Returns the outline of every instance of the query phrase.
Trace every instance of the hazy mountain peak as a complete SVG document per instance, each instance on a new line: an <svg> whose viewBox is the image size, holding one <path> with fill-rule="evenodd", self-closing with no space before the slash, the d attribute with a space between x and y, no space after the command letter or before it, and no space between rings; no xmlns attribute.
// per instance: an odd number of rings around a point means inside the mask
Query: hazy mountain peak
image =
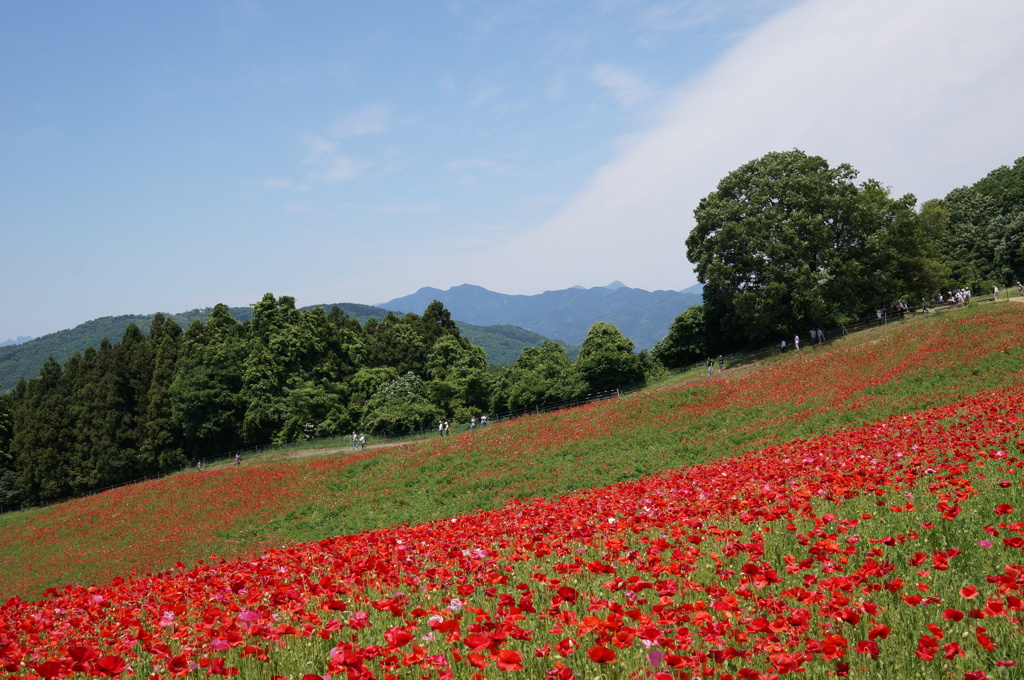
<svg viewBox="0 0 1024 680"><path fill-rule="evenodd" d="M482 326L501 325L517 326L572 345L581 344L594 322L604 321L615 325L641 349L649 349L666 334L673 320L688 307L701 303L701 296L673 291L648 291L629 287L617 280L608 285L589 288L580 286L533 295L511 295L494 292L482 287L468 284L453 287L446 291L425 287L415 294L380 303L380 307L402 313L410 312L421 313L432 299L440 300L450 312L453 319Z"/></svg>

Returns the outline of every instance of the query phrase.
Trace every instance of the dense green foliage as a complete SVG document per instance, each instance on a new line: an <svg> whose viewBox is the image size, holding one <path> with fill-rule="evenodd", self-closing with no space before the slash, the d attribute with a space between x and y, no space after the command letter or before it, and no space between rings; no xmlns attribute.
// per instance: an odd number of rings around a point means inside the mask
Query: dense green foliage
<svg viewBox="0 0 1024 680"><path fill-rule="evenodd" d="M120 338L130 324L134 324L144 333L148 333L155 315L122 315L91 320L72 328L47 335L19 345L0 347L0 393L11 391L20 380L35 378L44 364L50 356L62 364L76 352L83 353L88 346L97 347L104 338L113 339ZM525 347L538 347L547 339L540 334L514 326L482 326L456 321L462 335L485 350L489 364L503 366L512 364ZM320 306L328 315L335 307L348 318L364 323L370 319L382 319L388 312L382 308L354 303L339 303L332 305L318 305L301 308L304 312ZM210 311L195 309L181 314L163 314L185 329L194 321L208 318ZM239 322L250 320L254 308L247 307L228 307L229 314Z"/></svg>
<svg viewBox="0 0 1024 680"><path fill-rule="evenodd" d="M11 446L13 435L13 425L10 411L11 407L10 399L0 395L0 507L7 505L12 505L18 500L17 473L15 472L14 457L11 451Z"/></svg>
<svg viewBox="0 0 1024 680"><path fill-rule="evenodd" d="M150 322L148 335L131 323L117 344L103 339L98 346L73 355L62 365L52 357L44 364L39 378L21 382L0 404L0 499L6 504L52 500L91 491L236 450L361 432L394 434L434 428L440 420L461 423L512 403L523 406L634 383L644 378L642 362L616 328L598 323L587 340L587 359L573 365L560 345L544 343L542 356L556 357L557 369L526 376L518 369L494 372L483 349L464 338L446 308L434 300L421 315L388 313L361 323L335 306L328 313L320 306L298 310L292 297L267 295L251 307L241 323L226 305L216 305L203 320L195 319L186 330L159 313Z"/></svg>
<svg viewBox="0 0 1024 680"><path fill-rule="evenodd" d="M635 385L642 382L645 375L642 358L634 353L634 343L623 335L616 327L607 323L599 322L593 326L582 344L579 357L576 366L580 376L593 391L606 391L622 386Z"/></svg>
<svg viewBox="0 0 1024 680"><path fill-rule="evenodd" d="M693 364L708 354L706 342L706 329L704 317L704 309L702 305L696 305L687 309L675 319L666 336L654 348L651 353L654 360L669 368L682 368Z"/></svg>
<svg viewBox="0 0 1024 680"><path fill-rule="evenodd" d="M988 293L994 284L1014 283L1024 278L1024 157L1017 159L1012 167L1003 166L993 171L972 186L955 189L942 200L929 204L934 219L943 229L941 237L942 257L952 271L954 281Z"/></svg>
<svg viewBox="0 0 1024 680"><path fill-rule="evenodd" d="M527 348L513 365L500 376L495 392L495 410L517 411L535 405L561 402L577 398L586 393L587 385L574 368L563 347L553 342L547 341L539 348Z"/></svg>
<svg viewBox="0 0 1024 680"><path fill-rule="evenodd" d="M872 180L856 185L857 172L846 163L831 168L825 159L796 150L770 153L731 172L695 209L696 226L687 239L687 255L704 287L704 314L711 346L732 348L792 335L795 331L861 317L880 306L906 298L916 299L937 292L945 280L945 271L936 258L936 243L915 211L916 199L911 195L893 199L884 187Z"/></svg>

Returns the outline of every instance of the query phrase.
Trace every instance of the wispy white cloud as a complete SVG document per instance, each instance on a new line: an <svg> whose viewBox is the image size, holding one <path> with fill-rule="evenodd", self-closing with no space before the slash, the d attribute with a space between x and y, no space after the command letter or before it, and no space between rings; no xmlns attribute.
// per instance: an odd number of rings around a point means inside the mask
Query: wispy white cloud
<svg viewBox="0 0 1024 680"><path fill-rule="evenodd" d="M629 285L652 288L681 288L695 281L684 246L696 204L731 170L770 151L799 148L835 163L849 162L863 174L891 185L896 193L913 192L921 199L940 197L957 186L973 182L1000 164L1012 163L1024 147L1024 45L1018 30L1024 23L1024 2L1001 0L967 4L956 0L863 0L855 3L809 0L759 25L707 73L674 96L659 122L625 141L621 155L597 171L590 182L554 219L504 245L507 267L499 275L493 262L475 272L477 278L522 289L518 263L529 257L535 287L558 286L568 278L590 286L605 283L610 275L630 278ZM466 261L467 279L473 279L474 262Z"/></svg>
<svg viewBox="0 0 1024 680"><path fill-rule="evenodd" d="M502 93L505 88L492 85L485 85L477 88L473 93L469 103L470 107L477 107L491 105L495 102Z"/></svg>
<svg viewBox="0 0 1024 680"><path fill-rule="evenodd" d="M745 15L751 17L762 15L766 12L777 12L781 6L779 0L733 0L726 2L719 0L666 0L641 7L638 14L638 27L643 30L655 32L674 32L693 28L733 18L738 15ZM796 0L789 0L791 5Z"/></svg>
<svg viewBox="0 0 1024 680"><path fill-rule="evenodd" d="M592 78L595 83L609 92L622 106L629 107L648 99L651 95L651 89L639 76L620 66L609 64L602 64L595 67L592 72Z"/></svg>
<svg viewBox="0 0 1024 680"><path fill-rule="evenodd" d="M308 164L313 165L316 169L310 176L310 180L325 183L335 183L353 179L359 176L369 167L369 163L355 159L340 152L336 143L323 137L311 137L307 142L308 152L306 158Z"/></svg>
<svg viewBox="0 0 1024 680"><path fill-rule="evenodd" d="M463 159L456 159L445 164L446 168L451 170L462 171L482 170L500 174L507 172L511 169L511 166L486 158L467 158Z"/></svg>
<svg viewBox="0 0 1024 680"><path fill-rule="evenodd" d="M373 104L354 111L336 120L330 127L331 136L339 138L353 137L388 132L394 125L392 110L389 106L382 104Z"/></svg>
<svg viewBox="0 0 1024 680"><path fill-rule="evenodd" d="M382 206L377 211L383 214L416 215L430 214L436 212L440 209L440 205L436 203L429 203L427 204L394 204Z"/></svg>
<svg viewBox="0 0 1024 680"><path fill-rule="evenodd" d="M259 185L266 189L275 190L282 190L292 188L293 184L291 181L279 178L267 178L260 181Z"/></svg>
<svg viewBox="0 0 1024 680"><path fill-rule="evenodd" d="M481 172L496 175L506 174L512 170L512 166L489 159L483 158L467 158L450 161L444 165L445 169L460 173L459 181L462 186L470 186L478 183Z"/></svg>

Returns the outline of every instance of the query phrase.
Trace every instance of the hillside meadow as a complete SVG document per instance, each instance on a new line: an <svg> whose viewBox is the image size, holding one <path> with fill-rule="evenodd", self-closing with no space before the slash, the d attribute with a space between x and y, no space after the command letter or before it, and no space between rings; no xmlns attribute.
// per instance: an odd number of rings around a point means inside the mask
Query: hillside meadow
<svg viewBox="0 0 1024 680"><path fill-rule="evenodd" d="M0 662L9 678L137 675L153 677L393 677L682 678L771 678L800 671L807 677L990 677L1013 670L1019 655L1023 537L1018 465L1024 359L1018 340L1024 325L1024 306L1003 303L947 312L702 378L562 412L525 418L466 435L392 448L214 469L148 482L49 508L0 518L0 593L10 598L0 612Z"/></svg>

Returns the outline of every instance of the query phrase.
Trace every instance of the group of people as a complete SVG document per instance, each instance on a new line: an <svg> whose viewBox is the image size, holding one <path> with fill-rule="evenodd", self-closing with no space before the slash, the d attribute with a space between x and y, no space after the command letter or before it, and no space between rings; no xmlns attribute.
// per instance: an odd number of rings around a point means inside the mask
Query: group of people
<svg viewBox="0 0 1024 680"><path fill-rule="evenodd" d="M953 291L948 291L945 296L941 293L938 294L937 299L939 305L944 305L960 307L968 305L973 292L968 288L964 288ZM994 289L994 298L998 298L999 289L997 285ZM925 301L922 301L922 306L926 307Z"/></svg>
<svg viewBox="0 0 1024 680"><path fill-rule="evenodd" d="M947 304L945 305L960 307L968 305L972 296L972 292L970 288L963 288L949 291L944 295L940 292L937 297L937 302L939 305ZM1018 296L1024 296L1024 284L1017 280L1016 285ZM999 300L1000 288L996 284L993 288L993 301ZM926 310L929 305L927 301L922 298L922 308ZM932 301L932 306L936 304L936 299L934 297Z"/></svg>
<svg viewBox="0 0 1024 680"><path fill-rule="evenodd" d="M439 421L438 428L439 436L444 437L450 435L450 427L448 421ZM470 431L475 430L478 422L476 416L471 416L469 423L469 427ZM486 427L487 423L487 415L480 415L479 424L481 428Z"/></svg>
<svg viewBox="0 0 1024 680"><path fill-rule="evenodd" d="M353 450L364 449L366 440L365 434L359 434L352 432L351 446Z"/></svg>
<svg viewBox="0 0 1024 680"><path fill-rule="evenodd" d="M809 335L812 346L826 343L825 342L825 335L822 329L820 328L813 328L809 330ZM794 334L793 343L793 350L799 350L801 340L799 334ZM786 352L789 348L785 339L781 340L781 352Z"/></svg>
<svg viewBox="0 0 1024 680"><path fill-rule="evenodd" d="M712 375L714 366L715 360L710 357L708 357L706 361L707 373L709 376ZM724 371L724 357L720 354L717 359L718 364L719 368L719 372Z"/></svg>

